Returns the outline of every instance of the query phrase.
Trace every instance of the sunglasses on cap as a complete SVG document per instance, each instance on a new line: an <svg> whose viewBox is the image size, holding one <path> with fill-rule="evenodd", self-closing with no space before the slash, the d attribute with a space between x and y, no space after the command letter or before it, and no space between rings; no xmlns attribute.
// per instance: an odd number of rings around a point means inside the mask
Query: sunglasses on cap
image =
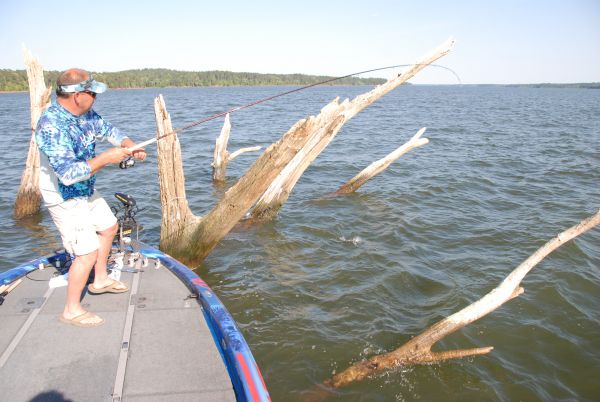
<svg viewBox="0 0 600 402"><path fill-rule="evenodd" d="M64 85L59 85L57 89L61 92L65 93L86 92L95 97L96 94L105 92L107 88L106 84L96 81L91 74L88 79L76 84Z"/></svg>

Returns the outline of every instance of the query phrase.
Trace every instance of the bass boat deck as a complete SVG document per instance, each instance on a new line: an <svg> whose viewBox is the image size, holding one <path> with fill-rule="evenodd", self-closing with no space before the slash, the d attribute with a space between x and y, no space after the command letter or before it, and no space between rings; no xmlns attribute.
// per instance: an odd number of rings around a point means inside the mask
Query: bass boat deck
<svg viewBox="0 0 600 402"><path fill-rule="evenodd" d="M133 240L126 248L113 248L113 268L130 289L127 293L94 295L84 292L82 303L85 309L97 314L105 320L103 325L92 328L81 328L58 321L65 304L66 286L60 286L70 265L70 256L63 251L32 261L0 274L0 285L6 285L0 312L0 395L3 400L22 401L267 401L269 396L251 352L229 313L205 282L187 267L160 251ZM17 283L10 293L6 293L6 288Z"/></svg>

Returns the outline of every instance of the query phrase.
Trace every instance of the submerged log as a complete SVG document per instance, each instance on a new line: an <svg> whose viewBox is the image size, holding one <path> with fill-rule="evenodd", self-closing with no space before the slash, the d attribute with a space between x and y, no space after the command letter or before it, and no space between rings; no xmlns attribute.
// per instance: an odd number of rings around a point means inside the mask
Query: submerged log
<svg viewBox="0 0 600 402"><path fill-rule="evenodd" d="M356 97L351 101L347 100L339 104L337 98L325 107L317 118L322 126L328 126L334 120L338 120L338 124L332 131L328 132L318 127L312 138L283 171L271 185L252 210L251 215L254 219L262 219L269 218L275 215L280 207L284 204L293 188L303 173L313 160L320 154L336 135L344 124L362 110L386 94L407 81L427 66L450 52L453 48L455 43L454 39L450 39L427 56L410 67L405 71L390 79L385 83L376 87L371 91Z"/></svg>
<svg viewBox="0 0 600 402"><path fill-rule="evenodd" d="M600 210L597 213L563 232L545 244L509 274L501 284L479 300L454 314L438 322L394 351L376 356L358 363L335 375L324 383L328 386L338 388L363 379L373 374L404 365L424 364L446 360L489 353L494 347L487 347L436 352L431 350L436 343L448 335L488 314L506 302L522 294L525 290L519 285L525 276L529 272L545 257L560 246L592 228L600 223Z"/></svg>
<svg viewBox="0 0 600 402"><path fill-rule="evenodd" d="M39 151L35 141L35 131L39 118L42 113L50 104L50 99L51 87L46 87L44 80L43 69L39 62L28 50L23 48L29 86L31 117L30 122L32 131L30 139L28 154L24 171L22 173L20 185L14 205L13 213L14 219L20 219L35 214L40 210L41 198L41 194L39 188L39 180L40 158Z"/></svg>
<svg viewBox="0 0 600 402"><path fill-rule="evenodd" d="M212 166L213 168L213 181L218 182L224 182L226 176L225 174L228 163L243 153L261 150L260 146L242 148L230 154L227 150L227 146L231 129L229 114L226 114L224 124L220 134L216 141Z"/></svg>
<svg viewBox="0 0 600 402"><path fill-rule="evenodd" d="M374 162L338 189L335 193L335 195L339 195L348 194L354 192L367 182L369 180L383 171L396 160L406 153L415 148L419 147L428 143L430 141L426 138L421 138L422 134L425 132L426 128L421 128L410 140L384 158Z"/></svg>

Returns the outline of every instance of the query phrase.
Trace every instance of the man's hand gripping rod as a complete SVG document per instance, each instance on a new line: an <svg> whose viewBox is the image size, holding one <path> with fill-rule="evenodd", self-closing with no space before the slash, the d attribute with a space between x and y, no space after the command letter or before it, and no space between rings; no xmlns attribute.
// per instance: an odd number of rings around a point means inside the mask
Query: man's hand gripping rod
<svg viewBox="0 0 600 402"><path fill-rule="evenodd" d="M146 146L158 141L160 137L156 137L151 139L150 139L136 145L127 149L131 152L132 152L136 150L144 148ZM119 167L122 169L126 169L134 166L135 165L135 161L132 157L128 157L119 163Z"/></svg>

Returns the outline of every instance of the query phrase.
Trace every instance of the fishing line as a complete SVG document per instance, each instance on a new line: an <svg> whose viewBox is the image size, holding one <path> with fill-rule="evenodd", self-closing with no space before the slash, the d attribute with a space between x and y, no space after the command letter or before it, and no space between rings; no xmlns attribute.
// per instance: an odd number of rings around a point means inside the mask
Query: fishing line
<svg viewBox="0 0 600 402"><path fill-rule="evenodd" d="M142 148L166 137L175 134L218 118L271 100L316 86L322 85L354 76L368 73L402 67L415 66L419 66L423 65L445 69L453 74L461 85L462 83L460 78L456 72L449 68L441 65L433 64L401 64L397 65L376 68L332 78L311 84L280 93L245 104L213 115L193 122L187 125L140 143L128 149L132 151ZM123 163L124 161L120 164L121 168L127 168L134 164Z"/></svg>

